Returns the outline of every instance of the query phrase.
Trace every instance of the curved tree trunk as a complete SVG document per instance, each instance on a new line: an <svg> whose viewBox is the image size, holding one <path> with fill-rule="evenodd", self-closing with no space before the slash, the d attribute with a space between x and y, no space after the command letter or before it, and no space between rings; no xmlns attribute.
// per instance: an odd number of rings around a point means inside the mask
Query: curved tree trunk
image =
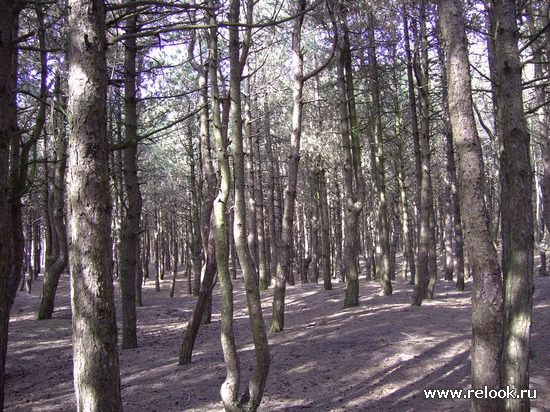
<svg viewBox="0 0 550 412"><path fill-rule="evenodd" d="M484 199L484 170L481 146L474 119L467 44L462 4L460 0L440 0L439 12L447 59L448 95L450 116L453 135L458 153L460 176L460 197L466 229L468 235L466 239L473 270L474 281L472 307L472 389L483 389L496 390L500 388L502 341L502 298L501 275L497 252L491 238L489 226L489 218ZM476 411L501 411L501 401L497 399L480 399L472 398L472 408Z"/></svg>
<svg viewBox="0 0 550 412"><path fill-rule="evenodd" d="M42 298L38 315L38 320L47 319L51 319L54 309L55 296L60 276L67 267L68 259L68 253L67 236L66 232L64 202L66 164L67 140L64 122L57 113L53 119L56 142L55 147L54 158L56 162L54 168L53 185L49 192L51 213L49 211L49 228L47 228L51 234L51 255L46 257L45 273L44 278ZM63 109L66 105L61 101L61 88L59 77L56 80L56 98L53 104L59 104Z"/></svg>

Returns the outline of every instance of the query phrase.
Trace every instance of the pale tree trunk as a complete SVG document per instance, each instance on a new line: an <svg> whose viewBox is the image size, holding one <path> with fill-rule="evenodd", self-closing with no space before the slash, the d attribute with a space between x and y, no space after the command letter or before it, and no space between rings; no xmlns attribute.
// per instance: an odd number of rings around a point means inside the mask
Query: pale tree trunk
<svg viewBox="0 0 550 412"><path fill-rule="evenodd" d="M459 192L467 236L466 240L473 269L474 280L472 306L472 343L471 356L473 389L483 389L496 390L500 389L502 342L502 297L501 274L497 252L491 238L488 213L484 200L484 169L481 145L474 119L468 56L468 51L462 4L460 0L440 0L439 12L447 59L447 75L449 110L453 135L458 153L459 163ZM482 399L472 398L472 409L476 411L501 411L501 401L497 399Z"/></svg>
<svg viewBox="0 0 550 412"><path fill-rule="evenodd" d="M69 5L69 35L68 40L69 82L69 105L70 127L68 153L69 157L67 186L69 241L69 256L71 279L73 355L73 371L77 411L122 411L117 343L117 331L112 274L111 235L111 205L108 166L108 150L106 116L106 92L107 86L105 20L105 3L100 0L70 0Z"/></svg>
<svg viewBox="0 0 550 412"><path fill-rule="evenodd" d="M491 70L497 83L496 96L496 114L497 134L501 142L501 210L502 258L504 298L503 353L501 383L503 387L509 386L517 391L529 389L529 345L531 325L534 259L533 207L531 201L533 192L530 150L530 137L523 109L521 76L522 68L518 47L518 29L516 17L517 2L511 0L491 1L490 16L495 47ZM530 400L526 397L522 399L506 399L503 406L510 411L530 411Z"/></svg>

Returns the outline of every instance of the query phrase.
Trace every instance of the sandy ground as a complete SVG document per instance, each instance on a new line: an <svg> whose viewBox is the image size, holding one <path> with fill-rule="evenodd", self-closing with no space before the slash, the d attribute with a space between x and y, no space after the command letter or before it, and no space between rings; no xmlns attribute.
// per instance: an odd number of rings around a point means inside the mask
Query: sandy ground
<svg viewBox="0 0 550 412"><path fill-rule="evenodd" d="M379 286L372 282L362 281L360 307L343 310L344 285L336 283L332 291L324 291L321 284L305 284L287 288L286 329L278 334L268 333L272 362L261 411L413 411L432 410L469 411L469 400L437 400L425 398L423 389L468 389L470 379L470 312L471 282L465 292L457 292L452 283L439 281L436 287L437 298L418 307L409 306L411 287L399 278L394 285L394 296L378 297ZM139 349L120 351L124 411L149 412L184 411L222 411L218 389L226 376L220 344L219 285L215 289L213 323L202 326L197 340L192 365L178 366L178 353L186 323L197 299L187 295L184 281L179 282L175 298L168 298L169 279L164 279L161 292L155 292L153 281L148 281L143 290L144 307L138 309L139 333ZM74 411L70 338L70 316L68 276L64 275L61 281L54 318L46 321L36 321L42 285L41 280L35 281L32 294L20 293L13 307L6 370L6 411ZM550 279L536 276L532 338L531 389L537 390L537 399L532 401L533 411L550 411ZM247 381L252 365L253 355L242 280L235 282L235 322L243 382ZM272 290L263 294L264 314L267 326L270 321Z"/></svg>

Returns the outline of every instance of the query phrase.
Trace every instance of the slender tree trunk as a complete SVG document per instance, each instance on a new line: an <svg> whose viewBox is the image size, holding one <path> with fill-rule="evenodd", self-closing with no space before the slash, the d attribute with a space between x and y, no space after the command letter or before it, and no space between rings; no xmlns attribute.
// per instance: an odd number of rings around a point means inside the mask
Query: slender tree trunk
<svg viewBox="0 0 550 412"><path fill-rule="evenodd" d="M256 411L260 404L266 384L270 361L268 344L261 306L258 276L253 259L248 247L247 236L246 218L245 163L243 147L243 136L241 90L241 80L243 68L246 63L247 46L250 42L251 28L247 29L243 42L245 46L240 56L239 49L239 27L230 25L229 32L230 88L231 106L230 110L231 128L233 140L233 147L235 186L235 204L234 233L235 245L242 271L245 287L249 315L255 352L256 363L250 377L248 386L243 397L240 402L242 410L249 411ZM240 0L231 0L230 4L229 21L239 23L240 5ZM247 4L247 22L251 24L253 0L249 0Z"/></svg>
<svg viewBox="0 0 550 412"><path fill-rule="evenodd" d="M51 246L51 255L47 255L45 269L42 298L38 314L38 320L51 319L54 309L55 297L59 280L68 263L68 248L65 221L65 203L64 199L66 166L67 140L65 124L60 115L56 113L53 120L53 131L55 135L55 146L53 157L55 161L52 186L49 192L51 212L48 220ZM57 75L54 105L59 105L61 109L67 108L61 93L60 77Z"/></svg>
<svg viewBox="0 0 550 412"><path fill-rule="evenodd" d="M337 74L337 85L339 104L339 130L343 144L344 156L345 199L344 222L345 237L344 242L344 262L346 285L346 293L344 303L344 308L359 306L359 260L360 246L358 226L365 194L361 163L361 148L356 121L350 121L350 116L356 119L354 112L355 105L353 95L352 74L347 75L346 70L350 71L351 67L346 64L350 52L349 35L346 20L346 12L341 6L337 4L337 25L339 34L338 47ZM349 123L353 126L350 131Z"/></svg>
<svg viewBox="0 0 550 412"><path fill-rule="evenodd" d="M420 142L421 165L420 194L420 214L418 248L418 270L412 297L412 304L416 306L421 305L423 299L427 296L428 290L428 282L430 282L432 275L430 271L430 244L432 233L432 228L430 222L433 212L433 200L431 182L431 160L429 134L429 102L428 79L428 52L426 28L426 21L425 1L422 0L420 7L421 25L420 48L422 54L420 67L416 67L416 74L417 80L420 90L420 116L421 120L419 136Z"/></svg>
<svg viewBox="0 0 550 412"><path fill-rule="evenodd" d="M501 219L502 241L502 262L504 285L504 315L503 334L502 387L510 387L518 391L529 389L529 344L531 328L534 258L534 229L532 199L533 190L529 132L524 115L521 78L522 68L518 47L518 30L516 12L517 3L512 0L495 0L491 2L490 17L495 45L491 68L497 83L496 96L496 113L497 135L501 140ZM522 399L504 399L504 407L509 411L530 411L530 400L526 397Z"/></svg>
<svg viewBox="0 0 550 412"><path fill-rule="evenodd" d="M502 297L501 272L498 261L498 255L491 238L488 213L484 200L484 170L481 145L476 128L473 111L467 44L462 3L458 0L440 0L439 12L447 59L447 76L449 107L452 130L458 152L460 173L460 197L466 230L468 234L466 238L474 277L472 308L472 389L483 389L496 390L500 389L502 342ZM476 411L501 411L501 401L497 399L482 399L472 398L472 408Z"/></svg>
<svg viewBox="0 0 550 412"><path fill-rule="evenodd" d="M331 277L332 277L330 261L331 252L330 249L330 227L328 201L326 175L325 169L319 164L318 166L319 180L319 199L321 223L321 265L323 277L323 285L325 290L331 290L332 286Z"/></svg>
<svg viewBox="0 0 550 412"><path fill-rule="evenodd" d="M137 80L138 76L136 66L137 50L135 37L130 37L123 42L125 47L124 112L125 143L127 147L123 150L123 167L124 187L127 195L123 215L119 253L120 288L122 309L122 333L121 348L126 349L132 349L138 347L137 334L136 292L137 266L137 253L139 249L139 239L142 204L141 190L139 186L137 161L138 147L137 124L138 120L137 109ZM126 20L126 33L133 34L137 32L137 16L134 6L130 5L127 12L130 17Z"/></svg>
<svg viewBox="0 0 550 412"><path fill-rule="evenodd" d="M267 257L265 227L265 220L263 196L263 191L261 167L260 146L260 135L258 132L254 141L254 150L256 161L256 170L255 201L257 220L258 256L258 268L259 274L260 290L267 290L269 285L269 269L267 261Z"/></svg>
<svg viewBox="0 0 550 412"><path fill-rule="evenodd" d="M215 10L218 3L213 0L208 0L209 12L209 67L209 77L211 86L213 135L218 162L218 170L220 177L220 184L218 194L213 205L213 209L215 253L221 290L221 342L226 368L226 377L221 388L221 396L225 409L231 411L238 410L238 399L240 380L240 367L235 342L233 323L233 288L229 268L229 254L227 216L227 205L230 189L230 167L227 152L228 143L222 130L222 122L220 110L220 100L217 74L219 65L217 37L218 38Z"/></svg>
<svg viewBox="0 0 550 412"><path fill-rule="evenodd" d="M269 254L270 258L269 277L269 284L271 281L272 277L276 276L278 261L278 247L279 241L276 220L275 197L275 166L272 146L273 146L272 138L270 128L270 113L266 95L264 103L264 133L266 141L266 151L268 166L268 190L267 208L269 235Z"/></svg>
<svg viewBox="0 0 550 412"><path fill-rule="evenodd" d="M304 84L303 69L303 57L301 47L301 33L304 16L302 15L294 20L292 39L292 68L293 96L292 129L287 168L287 186L285 192L280 246L277 264L276 281L273 302L273 313L271 331L280 333L284 328L285 299L287 279L290 277L292 244L296 196L302 127L303 105L303 88ZM298 0L295 7L298 12L305 10L306 0Z"/></svg>
<svg viewBox="0 0 550 412"><path fill-rule="evenodd" d="M112 275L111 234L111 200L109 194L108 153L106 118L106 94L107 84L105 22L105 3L100 0L70 0L68 61L69 65L69 111L70 119L68 180L67 185L69 232L69 255L71 278L74 380L77 411L122 411L117 343L117 332Z"/></svg>
<svg viewBox="0 0 550 412"><path fill-rule="evenodd" d="M374 120L374 130L371 145L373 164L373 175L378 199L378 220L377 220L381 253L377 272L381 285L381 290L380 294L388 296L392 294L392 288L390 272L390 226L388 218L388 213L385 172L385 163L383 141L382 119L380 105L379 77L374 34L374 13L370 9L369 16L369 40L368 55L370 64L371 78L371 82L370 86L373 102L373 111L372 116ZM351 73L351 56L348 55L347 71Z"/></svg>

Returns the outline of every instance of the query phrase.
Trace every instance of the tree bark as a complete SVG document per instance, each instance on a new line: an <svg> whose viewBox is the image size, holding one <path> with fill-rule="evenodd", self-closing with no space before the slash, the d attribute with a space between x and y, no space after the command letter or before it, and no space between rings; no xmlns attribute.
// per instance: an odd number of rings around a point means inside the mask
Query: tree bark
<svg viewBox="0 0 550 412"><path fill-rule="evenodd" d="M374 14L371 8L369 12L369 40L368 53L371 75L371 82L370 87L372 95L372 116L374 120L374 130L371 145L373 164L373 174L377 196L377 200L378 218L377 223L379 234L380 248L381 252L380 257L380 263L377 267L377 274L380 280L381 288L380 295L384 295L388 296L392 294L392 288L390 272L390 226L388 218L388 212L386 188L385 168L385 164L380 96L378 67L374 34ZM347 56L349 62L347 71L351 73L351 56Z"/></svg>
<svg viewBox="0 0 550 412"><path fill-rule="evenodd" d="M234 235L235 245L242 271L247 299L247 304L255 352L256 363L251 373L247 389L240 402L241 410L255 412L260 404L266 384L270 361L268 344L261 306L258 275L248 245L247 237L246 216L245 163L243 147L242 105L241 96L241 80L243 68L246 63L247 47L250 41L251 29L247 29L243 42L245 45L239 54L239 26L230 26L229 31L230 87L231 106L230 110L231 128L233 140L234 174L235 181L234 228ZM231 0L230 4L229 21L239 23L240 7L240 0ZM251 23L254 0L248 0L247 5L247 23Z"/></svg>
<svg viewBox="0 0 550 412"><path fill-rule="evenodd" d="M38 320L51 319L54 309L55 297L59 280L68 263L68 248L65 221L65 185L67 142L65 122L57 112L52 120L55 139L55 146L53 157L55 161L52 186L48 193L49 199L48 203L51 210L47 212L49 216L47 229L50 233L51 254L46 256L45 271L42 298L38 315ZM61 93L60 76L57 75L54 105L59 105L62 110L66 109L66 104Z"/></svg>
<svg viewBox="0 0 550 412"><path fill-rule="evenodd" d="M105 21L105 3L101 0L70 0L68 61L69 65L69 114L70 118L68 179L67 184L69 241L69 256L71 277L73 354L73 369L77 411L122 411L117 343L117 332L112 274L111 235L111 205L108 168L108 150L106 116L106 93L107 85Z"/></svg>
<svg viewBox="0 0 550 412"><path fill-rule="evenodd" d="M142 208L142 197L138 177L138 168L137 164L138 146L137 81L138 77L136 65L137 50L135 37L130 37L124 41L125 56L124 69L124 119L125 141L126 147L123 151L123 174L126 199L123 209L119 260L120 286L122 313L122 336L121 345L122 349L132 349L138 347L137 334L136 291L137 267L137 254L139 249L141 212ZM130 5L127 10L129 17L126 21L126 33L132 34L137 32L137 16L134 6Z"/></svg>
<svg viewBox="0 0 550 412"><path fill-rule="evenodd" d="M533 190L530 148L530 137L523 109L521 76L522 68L518 47L519 30L517 24L516 10L517 4L512 0L495 0L491 2L490 18L495 47L492 62L492 70L497 83L496 94L496 113L497 135L501 140L501 208L502 260L504 296L503 351L501 387L510 387L518 391L529 389L529 345L531 325L534 259L534 229L532 199ZM504 407L510 411L530 411L530 403L527 397L523 399L504 399Z"/></svg>
<svg viewBox="0 0 550 412"><path fill-rule="evenodd" d="M8 329L10 306L8 296L8 285L10 274L11 251L13 239L9 207L9 150L14 134L18 134L16 99L15 88L16 68L14 56L16 52L14 39L17 35L16 30L20 9L18 3L12 0L0 0L0 53L0 100L0 153L0 363L0 409L4 408L4 385L5 379L4 375L7 349Z"/></svg>
<svg viewBox="0 0 550 412"><path fill-rule="evenodd" d="M449 110L453 135L458 153L460 176L459 192L466 229L466 239L473 270L474 281L472 307L472 343L471 356L473 389L499 390L500 386L502 343L502 298L501 275L497 252L491 238L489 227L489 218L484 199L484 170L481 146L474 119L467 42L465 31L464 14L460 0L440 0L439 12L447 59L447 75ZM493 399L474 399L472 401L472 409L476 411L501 411L501 400Z"/></svg>
<svg viewBox="0 0 550 412"><path fill-rule="evenodd" d="M292 71L293 93L292 129L287 167L287 186L285 192L280 245L277 266L276 279L273 302L273 313L271 331L280 333L284 328L285 298L287 281L290 275L293 229L294 223L295 205L300 154L300 146L302 130L304 76L303 75L303 56L301 48L301 33L304 15L300 15L294 22L292 37ZM296 9L298 13L306 9L306 0L297 0Z"/></svg>

